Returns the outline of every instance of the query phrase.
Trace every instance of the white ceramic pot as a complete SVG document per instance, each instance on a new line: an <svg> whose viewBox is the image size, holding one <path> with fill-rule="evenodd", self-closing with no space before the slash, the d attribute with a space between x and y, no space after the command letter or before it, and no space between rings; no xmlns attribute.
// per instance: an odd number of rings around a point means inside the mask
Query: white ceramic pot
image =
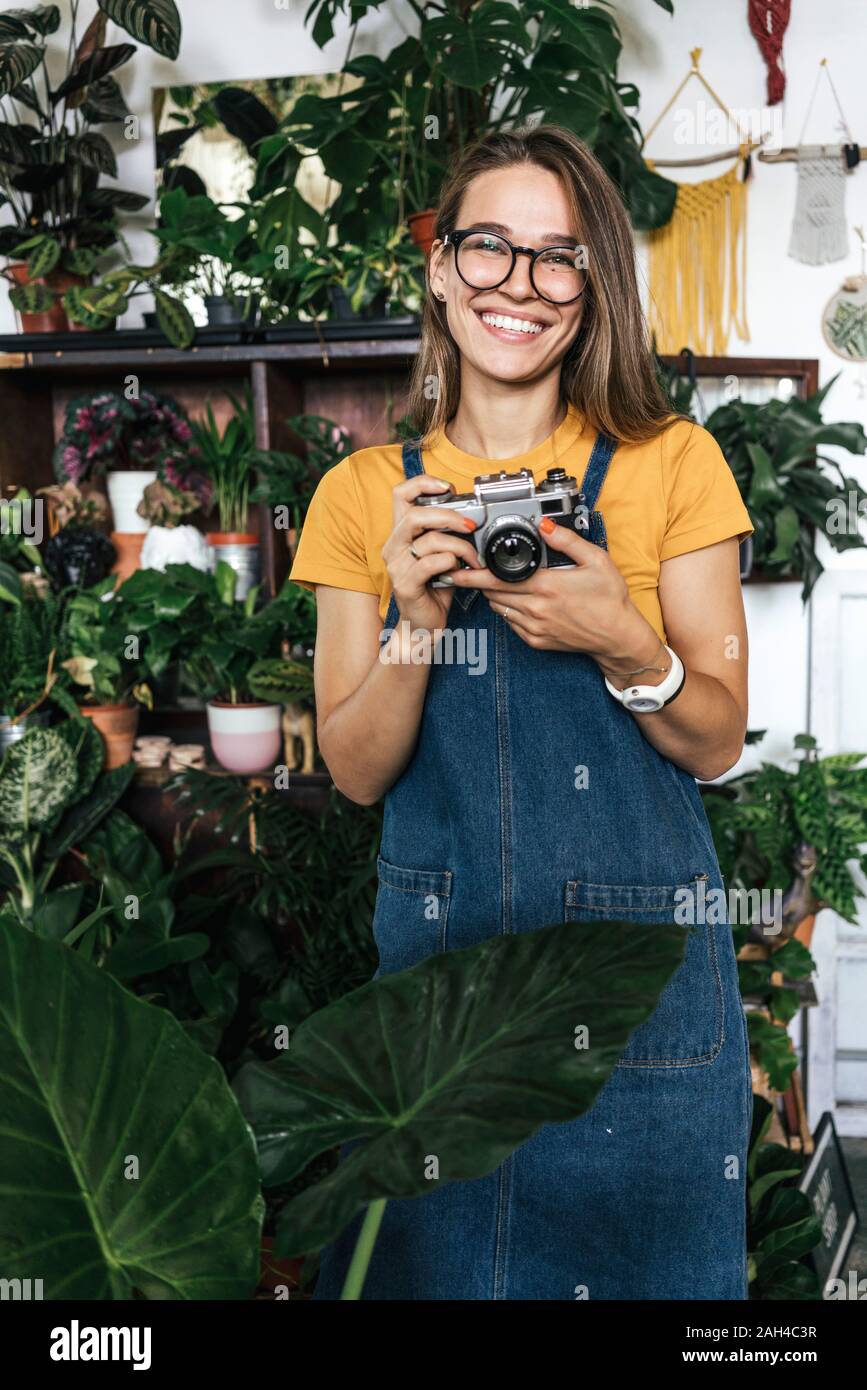
<svg viewBox="0 0 867 1390"><path fill-rule="evenodd" d="M106 477L107 489L113 516L113 530L122 533L143 533L149 529L150 523L137 514L137 508L142 499L145 488L157 479L157 471L145 470L108 471Z"/></svg>
<svg viewBox="0 0 867 1390"><path fill-rule="evenodd" d="M224 768L234 773L247 774L270 770L278 759L282 746L281 718L282 706L278 704L255 703L234 705L214 700L206 705L211 746L215 757Z"/></svg>
<svg viewBox="0 0 867 1390"><path fill-rule="evenodd" d="M207 572L210 564L210 549L203 534L193 525L183 525L175 527L150 526L141 551L140 568L162 571L170 564L188 564L200 571Z"/></svg>

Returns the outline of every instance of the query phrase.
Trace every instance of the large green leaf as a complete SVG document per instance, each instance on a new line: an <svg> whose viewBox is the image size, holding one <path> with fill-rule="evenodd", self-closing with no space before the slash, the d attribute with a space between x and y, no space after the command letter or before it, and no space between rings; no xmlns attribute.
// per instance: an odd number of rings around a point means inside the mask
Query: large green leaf
<svg viewBox="0 0 867 1390"><path fill-rule="evenodd" d="M266 1185L288 1182L319 1154L347 1140L365 1140L328 1178L305 1190L285 1208L278 1234L283 1254L312 1252L334 1237L363 1205L381 1197L410 1197L432 1190L424 1156L439 1155L441 1183L490 1173L543 1123L574 1119L591 1106L624 1049L629 1035L653 1010L663 988L684 955L684 929L608 922L557 926L517 935L498 936L473 947L431 957L409 970L373 981L312 1016L297 1029L286 1057L271 1063L252 1063L243 1068L236 1083L243 1108L255 1130ZM589 1046L578 1047L576 1030L586 1026Z"/></svg>
<svg viewBox="0 0 867 1390"><path fill-rule="evenodd" d="M173 347L188 348L194 340L196 331L195 324L185 305L178 299L162 290L154 289L154 299L158 325Z"/></svg>
<svg viewBox="0 0 867 1390"><path fill-rule="evenodd" d="M76 787L77 771L75 754L58 731L34 726L7 751L0 770L0 837L15 842L48 825L68 802Z"/></svg>
<svg viewBox="0 0 867 1390"><path fill-rule="evenodd" d="M61 245L55 240L46 236L40 240L28 259L27 268L30 280L36 280L48 274L56 267L61 255Z"/></svg>
<svg viewBox="0 0 867 1390"><path fill-rule="evenodd" d="M67 812L45 845L45 858L50 861L59 859L76 844L87 838L124 793L135 772L135 764L130 762L99 776L90 792Z"/></svg>
<svg viewBox="0 0 867 1390"><path fill-rule="evenodd" d="M128 61L136 51L134 45L120 44L94 50L78 65L74 67L57 89L52 92L52 98L54 102L91 86Z"/></svg>
<svg viewBox="0 0 867 1390"><path fill-rule="evenodd" d="M181 20L174 0L98 0L100 9L135 38L162 56L173 60L178 57L181 34Z"/></svg>
<svg viewBox="0 0 867 1390"><path fill-rule="evenodd" d="M83 117L90 124L96 124L123 121L130 112L121 88L113 77L107 76L89 85L84 101L80 109Z"/></svg>
<svg viewBox="0 0 867 1390"><path fill-rule="evenodd" d="M8 925L0 935L0 1252L4 1278L43 1278L46 1299L130 1299L134 1290L151 1299L217 1299L249 1297L256 1283L262 1210L253 1142L219 1065L192 1043L173 1016L135 997L68 948Z"/></svg>
<svg viewBox="0 0 867 1390"><path fill-rule="evenodd" d="M4 11L0 17L0 34L4 34L8 28L9 33L22 33L21 29L15 29L9 26L22 25L24 33L29 30L44 36L57 32L61 21L60 8L55 4L40 4L31 9L18 7Z"/></svg>
<svg viewBox="0 0 867 1390"><path fill-rule="evenodd" d="M822 1233L808 1197L794 1187L783 1187L776 1190L770 1198L760 1224L755 1228L758 1244L755 1252L759 1277L766 1279L789 1260L798 1259L816 1247L821 1241Z"/></svg>
<svg viewBox="0 0 867 1390"><path fill-rule="evenodd" d="M21 85L42 62L44 50L31 43L0 43L0 96L8 95Z"/></svg>
<svg viewBox="0 0 867 1390"><path fill-rule="evenodd" d="M22 585L18 572L5 562L0 561L0 600L16 605L21 604L22 592ZM9 713L7 710L1 713Z"/></svg>

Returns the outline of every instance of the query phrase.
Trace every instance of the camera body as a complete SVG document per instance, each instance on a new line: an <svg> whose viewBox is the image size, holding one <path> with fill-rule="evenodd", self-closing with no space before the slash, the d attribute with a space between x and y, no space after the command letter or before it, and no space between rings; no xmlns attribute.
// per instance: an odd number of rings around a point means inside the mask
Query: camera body
<svg viewBox="0 0 867 1390"><path fill-rule="evenodd" d="M415 498L416 505L447 508L477 523L472 534L463 529L454 533L472 541L484 565L502 581L518 583L527 579L541 567L575 567L566 555L547 546L538 525L545 516L587 538L590 530L590 513L576 480L561 468L552 468L537 487L528 468L512 474L502 472L476 476L473 491L455 495L444 502L438 496L425 495ZM450 587L448 578L435 578L431 587ZM470 568L460 561L459 568Z"/></svg>

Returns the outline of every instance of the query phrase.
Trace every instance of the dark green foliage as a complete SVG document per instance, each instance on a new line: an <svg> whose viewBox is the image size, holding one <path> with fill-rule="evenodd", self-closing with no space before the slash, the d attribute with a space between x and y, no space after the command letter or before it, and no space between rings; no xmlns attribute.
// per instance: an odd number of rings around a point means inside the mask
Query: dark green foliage
<svg viewBox="0 0 867 1390"><path fill-rule="evenodd" d="M848 865L851 860L867 870L867 856L862 848L867 838L867 768L859 766L867 755L853 752L819 759L815 739L803 734L795 742L802 755L794 772L764 762L757 771L745 773L705 792L704 799L724 877L731 888L762 888L786 890L793 880L793 860L797 846L802 840L816 849L818 860L812 886L819 906L829 906L847 921L857 921L856 902L859 892Z"/></svg>
<svg viewBox="0 0 867 1390"><path fill-rule="evenodd" d="M767 576L801 578L804 602L824 569L815 552L815 530L822 530L837 552L865 545L857 525L857 509L867 503L867 494L854 477L845 474L837 461L819 452L825 446L833 446L861 456L867 449L867 438L860 423L824 423L821 406L836 377L806 401L793 397L786 401L775 399L755 406L738 399L713 411L706 423L729 462L755 528L753 539L755 563ZM855 517L849 516L854 503Z"/></svg>
<svg viewBox="0 0 867 1390"><path fill-rule="evenodd" d="M795 1185L803 1170L803 1156L783 1146L764 1140L772 1117L772 1107L762 1096L755 1096L753 1106L753 1116L748 1163L748 1235L750 1298L763 1301L818 1300L822 1296L816 1276L803 1258L821 1242L822 1234L808 1199Z"/></svg>

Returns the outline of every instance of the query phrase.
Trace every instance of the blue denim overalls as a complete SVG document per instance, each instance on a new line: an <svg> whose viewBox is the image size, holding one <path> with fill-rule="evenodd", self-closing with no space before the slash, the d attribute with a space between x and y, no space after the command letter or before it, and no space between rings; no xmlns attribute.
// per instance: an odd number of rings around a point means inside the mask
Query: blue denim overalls
<svg viewBox="0 0 867 1390"><path fill-rule="evenodd" d="M448 629L476 627L487 643L487 670L473 675L466 665L433 665L415 755L386 798L374 929L382 974L401 970L436 952L469 946L498 933L526 931L564 921L628 920L651 924L674 920L676 890L703 881L705 889L724 887L696 781L650 746L634 718L607 693L597 664L586 655L533 650L473 591L455 589ZM729 926L701 923L689 929L685 958L651 1019L637 1029L593 1108L575 1122L544 1126L487 1178L445 1185L428 1196L388 1202L362 1297L381 1300L746 1299L745 1227L746 1156L752 1101L746 1029ZM338 1299L361 1218L325 1253L315 1298ZM594 510L616 445L599 435L581 489ZM408 479L424 471L419 448L406 443L402 458ZM606 546L602 516L592 512L590 539ZM393 597L384 629L399 621Z"/></svg>

